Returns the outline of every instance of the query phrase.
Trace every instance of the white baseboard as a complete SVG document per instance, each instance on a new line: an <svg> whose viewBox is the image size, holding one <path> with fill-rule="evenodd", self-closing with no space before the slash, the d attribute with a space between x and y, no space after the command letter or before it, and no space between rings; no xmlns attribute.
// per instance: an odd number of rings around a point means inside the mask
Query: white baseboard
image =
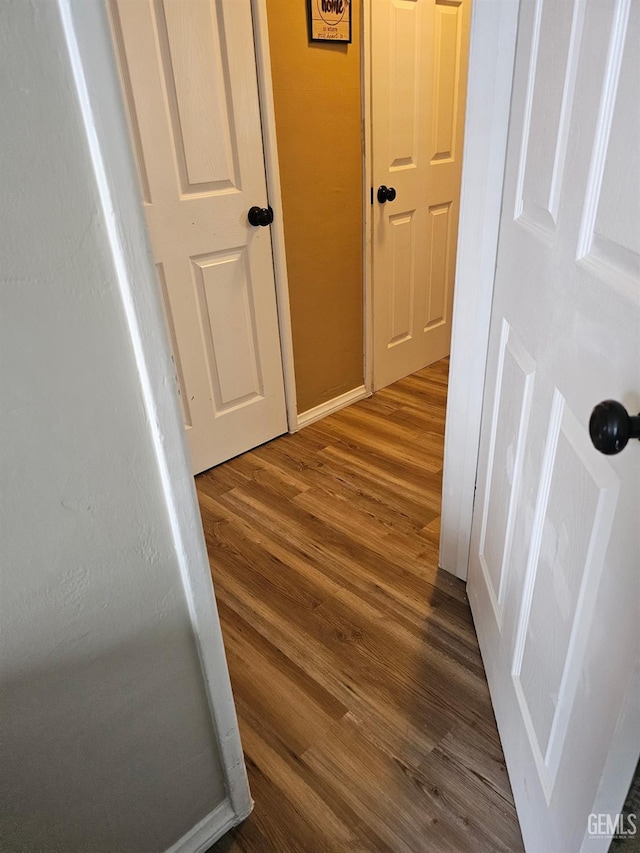
<svg viewBox="0 0 640 853"><path fill-rule="evenodd" d="M166 853L204 853L223 835L243 820L248 815L239 815L232 809L230 799L226 799L166 851Z"/></svg>
<svg viewBox="0 0 640 853"><path fill-rule="evenodd" d="M370 396L372 392L368 392L364 384L321 404L298 415L297 424L298 429L308 425L353 403Z"/></svg>

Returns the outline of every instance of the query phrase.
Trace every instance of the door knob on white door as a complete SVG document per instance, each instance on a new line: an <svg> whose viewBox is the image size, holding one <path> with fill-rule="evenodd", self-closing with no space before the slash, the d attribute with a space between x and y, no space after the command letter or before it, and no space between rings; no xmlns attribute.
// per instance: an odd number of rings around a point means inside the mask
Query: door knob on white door
<svg viewBox="0 0 640 853"><path fill-rule="evenodd" d="M248 212L248 221L252 226L256 226L266 227L273 222L273 211L271 207L261 208L257 206L252 206Z"/></svg>
<svg viewBox="0 0 640 853"><path fill-rule="evenodd" d="M377 189L377 199L379 203L391 202L395 200L396 196L396 192L395 188L382 185Z"/></svg>
<svg viewBox="0 0 640 853"><path fill-rule="evenodd" d="M589 432L594 447L602 453L608 455L616 454L623 450L630 438L640 439L640 414L631 417L624 406L616 400L605 400L594 407L589 423Z"/></svg>

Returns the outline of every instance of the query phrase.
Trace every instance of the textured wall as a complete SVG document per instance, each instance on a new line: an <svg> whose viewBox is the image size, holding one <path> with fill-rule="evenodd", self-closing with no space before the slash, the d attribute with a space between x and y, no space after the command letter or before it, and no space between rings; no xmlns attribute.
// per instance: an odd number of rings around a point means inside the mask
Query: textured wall
<svg viewBox="0 0 640 853"><path fill-rule="evenodd" d="M216 807L225 795L221 766L135 362L89 156L56 2L19 0L0 9L0 85L3 116L0 149L2 175L0 247L0 421L0 540L2 544L0 762L0 846L4 852L125 853L166 849Z"/></svg>
<svg viewBox="0 0 640 853"><path fill-rule="evenodd" d="M302 412L362 384L363 378L362 235L362 168L359 3L354 1L353 44L309 43L305 0L267 0L271 57L292 319L298 410Z"/></svg>

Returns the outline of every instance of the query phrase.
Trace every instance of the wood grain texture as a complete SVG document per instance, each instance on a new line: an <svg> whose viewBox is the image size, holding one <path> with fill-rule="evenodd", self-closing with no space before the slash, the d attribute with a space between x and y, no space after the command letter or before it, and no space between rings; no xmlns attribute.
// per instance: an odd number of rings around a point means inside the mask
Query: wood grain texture
<svg viewBox="0 0 640 853"><path fill-rule="evenodd" d="M219 841L211 850L253 853L323 853L387 851L521 851L523 847L463 582L437 569L440 491L448 362L444 360L292 435L284 436L197 477L196 481L255 808L245 823Z"/></svg>

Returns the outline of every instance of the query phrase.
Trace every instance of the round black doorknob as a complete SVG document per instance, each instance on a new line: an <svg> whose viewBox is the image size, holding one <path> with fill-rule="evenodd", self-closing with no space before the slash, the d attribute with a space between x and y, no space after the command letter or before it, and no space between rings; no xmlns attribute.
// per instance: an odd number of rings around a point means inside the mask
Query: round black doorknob
<svg viewBox="0 0 640 853"><path fill-rule="evenodd" d="M273 212L271 207L261 208L257 206L252 206L248 212L248 220L251 225L265 227L269 225L273 222Z"/></svg>
<svg viewBox="0 0 640 853"><path fill-rule="evenodd" d="M611 455L619 453L627 444L630 438L640 439L640 415L630 416L622 404L613 400L605 400L594 407L589 423L589 431L592 442L595 448L604 454Z"/></svg>
<svg viewBox="0 0 640 853"><path fill-rule="evenodd" d="M388 201L393 202L396 197L396 192L395 188L391 187L386 187L385 185L381 185L377 191L377 199L379 203L384 203Z"/></svg>

